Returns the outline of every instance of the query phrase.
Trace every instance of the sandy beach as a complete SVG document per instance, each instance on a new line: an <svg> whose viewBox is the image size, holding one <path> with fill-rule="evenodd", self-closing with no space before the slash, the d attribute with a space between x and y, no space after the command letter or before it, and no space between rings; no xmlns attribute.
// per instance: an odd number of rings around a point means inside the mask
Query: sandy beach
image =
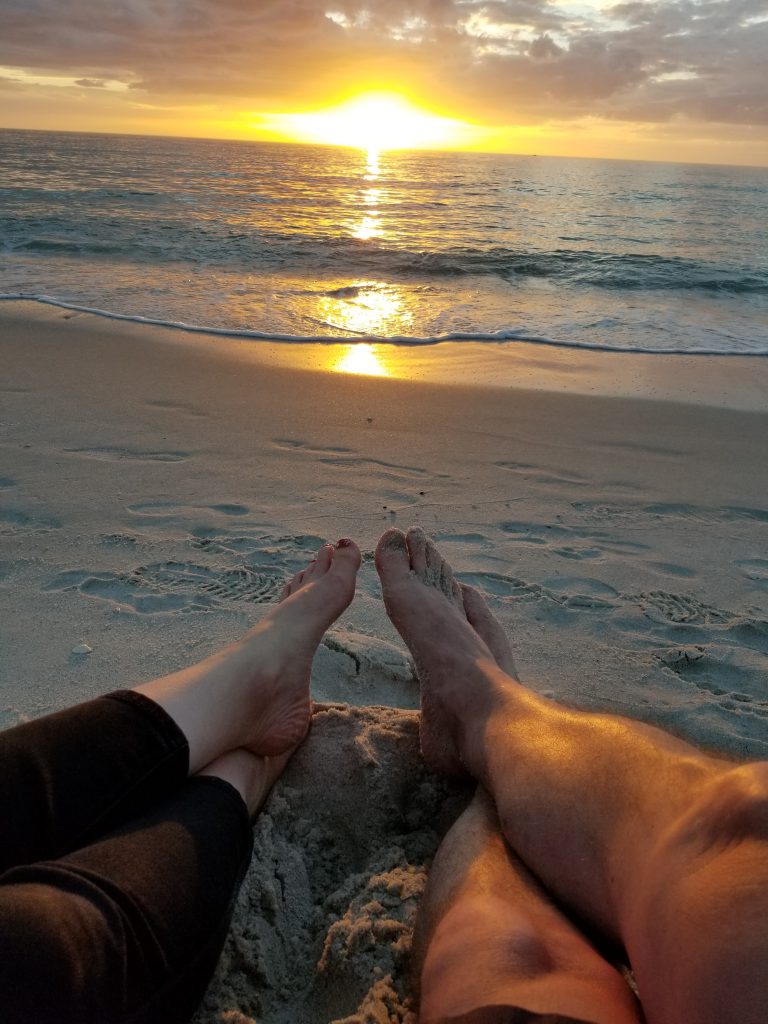
<svg viewBox="0 0 768 1024"><path fill-rule="evenodd" d="M411 1013L408 979L410 937L430 858L469 793L428 775L418 754L418 687L405 649L384 613L371 553L384 528L419 524L434 537L462 580L478 586L509 633L523 681L560 702L639 717L731 757L768 757L768 369L765 358L614 355L518 345L492 350L473 362L460 346L380 352L380 377L335 371L349 346L291 346L238 342L95 317L38 303L0 304L0 621L0 723L3 727L195 662L245 631L323 541L351 535L365 553L355 600L321 645L313 670L313 696L318 705L309 739L290 764L255 827L256 851L220 966L195 1024L313 1024L406 1021Z"/></svg>

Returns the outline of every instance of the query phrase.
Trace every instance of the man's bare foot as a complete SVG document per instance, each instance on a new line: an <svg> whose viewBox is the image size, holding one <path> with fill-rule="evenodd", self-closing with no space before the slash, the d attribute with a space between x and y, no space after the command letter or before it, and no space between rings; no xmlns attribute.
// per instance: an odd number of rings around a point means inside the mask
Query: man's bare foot
<svg viewBox="0 0 768 1024"><path fill-rule="evenodd" d="M226 752L241 748L260 756L274 756L293 749L304 737L310 724L310 673L313 656L325 631L352 601L361 555L353 541L343 538L335 547L325 544L314 560L285 586L278 604L243 638L199 664L134 688L160 705L175 720L187 738L190 747L189 770L192 775Z"/></svg>
<svg viewBox="0 0 768 1024"><path fill-rule="evenodd" d="M470 625L486 644L499 667L513 679L518 679L513 653L506 634L501 624L491 612L481 594L473 587L460 583L464 611Z"/></svg>
<svg viewBox="0 0 768 1024"><path fill-rule="evenodd" d="M421 687L421 743L424 759L433 770L448 776L466 775L467 728L480 726L502 695L505 685L515 679L512 652L501 627L475 589L458 584L449 565L420 528L411 528L406 535L395 529L387 530L376 547L376 562L388 615L402 636L414 659Z"/></svg>
<svg viewBox="0 0 768 1024"><path fill-rule="evenodd" d="M555 906L503 840L494 804L480 786L474 799L446 835L433 862L414 937L414 950L420 975L420 1019L423 1024L446 1024L464 1020L485 1024L514 1020L603 1024L640 1024L635 1000L620 974L608 964Z"/></svg>
<svg viewBox="0 0 768 1024"><path fill-rule="evenodd" d="M254 817L263 805L272 787L283 771L293 753L293 749L278 756L258 756L242 748L221 755L198 772L198 776L213 776L228 782L237 790L247 807L250 817Z"/></svg>

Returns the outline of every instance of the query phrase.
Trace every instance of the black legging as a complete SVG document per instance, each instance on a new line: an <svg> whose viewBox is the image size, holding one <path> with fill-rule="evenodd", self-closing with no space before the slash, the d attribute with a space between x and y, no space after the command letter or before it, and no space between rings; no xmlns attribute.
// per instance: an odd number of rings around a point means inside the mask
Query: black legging
<svg viewBox="0 0 768 1024"><path fill-rule="evenodd" d="M188 777L188 747L184 736L170 717L150 699L131 691L119 691L0 733L0 1020L5 1024L178 1024L188 1021L203 996L223 946L235 900L252 854L252 835L247 808L235 788L214 777Z"/></svg>

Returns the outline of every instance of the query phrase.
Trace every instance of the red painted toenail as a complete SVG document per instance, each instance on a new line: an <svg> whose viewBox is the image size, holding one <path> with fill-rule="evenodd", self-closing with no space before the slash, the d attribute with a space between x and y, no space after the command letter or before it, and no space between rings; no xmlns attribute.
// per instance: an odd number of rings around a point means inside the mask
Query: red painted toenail
<svg viewBox="0 0 768 1024"><path fill-rule="evenodd" d="M353 542L350 538L340 538L337 543L337 548L343 548L351 546Z"/></svg>

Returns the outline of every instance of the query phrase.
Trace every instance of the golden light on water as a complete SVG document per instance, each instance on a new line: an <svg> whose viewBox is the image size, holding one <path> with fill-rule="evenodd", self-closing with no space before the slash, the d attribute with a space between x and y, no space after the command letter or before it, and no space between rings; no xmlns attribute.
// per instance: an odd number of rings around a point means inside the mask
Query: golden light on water
<svg viewBox="0 0 768 1024"><path fill-rule="evenodd" d="M367 240L376 237L381 236L382 232L378 218L378 216L365 216L352 232L352 236L362 240Z"/></svg>
<svg viewBox="0 0 768 1024"><path fill-rule="evenodd" d="M380 162L380 151L376 149L370 149L367 151L366 172L366 180L375 180L380 174L381 169Z"/></svg>
<svg viewBox="0 0 768 1024"><path fill-rule="evenodd" d="M440 116L417 106L397 93L364 93L331 108L309 112L260 115L258 123L254 127L280 133L299 142L310 142L360 148L368 153L368 173L375 177L378 172L378 154L384 150L395 149L451 147L462 143L473 131L473 126L459 120Z"/></svg>
<svg viewBox="0 0 768 1024"><path fill-rule="evenodd" d="M359 375L383 377L390 376L390 372L382 361L378 351L378 347L369 343L362 342L349 345L340 359L332 364L331 369L336 372Z"/></svg>
<svg viewBox="0 0 768 1024"><path fill-rule="evenodd" d="M381 224L378 206L382 198L382 188L370 187L363 192L362 201L367 211L351 232L352 236L362 240L380 237L384 234Z"/></svg>
<svg viewBox="0 0 768 1024"><path fill-rule="evenodd" d="M412 318L400 290L395 286L374 281L356 281L339 293L326 295L320 300L317 315L324 323L348 335L370 336L375 335L386 336L409 333L412 326Z"/></svg>

